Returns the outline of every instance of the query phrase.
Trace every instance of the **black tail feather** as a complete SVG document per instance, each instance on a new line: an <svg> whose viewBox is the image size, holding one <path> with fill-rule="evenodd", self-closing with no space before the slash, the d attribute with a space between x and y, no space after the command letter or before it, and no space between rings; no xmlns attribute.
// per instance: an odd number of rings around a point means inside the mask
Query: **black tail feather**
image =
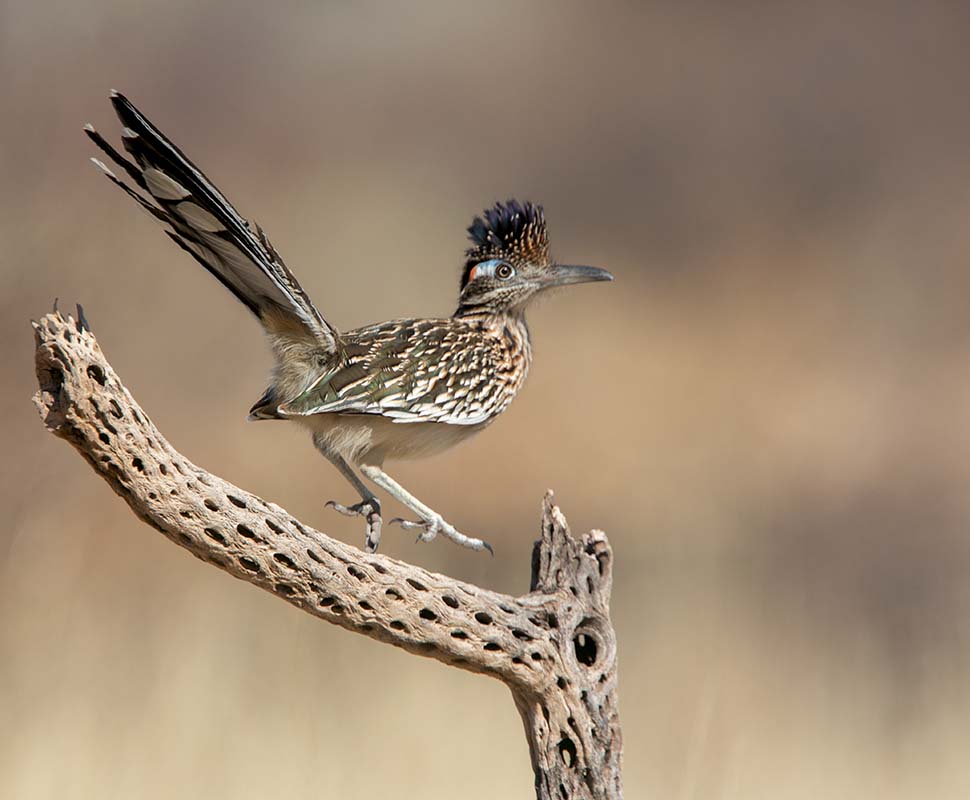
<svg viewBox="0 0 970 800"><path fill-rule="evenodd" d="M123 95L112 91L111 102L123 126L122 141L134 163L112 146L90 125L84 127L88 136L145 194L135 191L100 161L93 159L111 180L157 219L172 228L167 233L175 242L208 270L248 308L267 324L276 324L280 314L291 320L288 330L302 330L302 335L315 339L327 350L335 346L336 332L319 313L260 228L247 222L224 196L192 162Z"/></svg>

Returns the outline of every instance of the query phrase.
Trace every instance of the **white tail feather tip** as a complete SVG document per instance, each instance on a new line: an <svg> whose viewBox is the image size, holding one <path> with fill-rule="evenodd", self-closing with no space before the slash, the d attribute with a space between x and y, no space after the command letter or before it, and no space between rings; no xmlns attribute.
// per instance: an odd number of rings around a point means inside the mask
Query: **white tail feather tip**
<svg viewBox="0 0 970 800"><path fill-rule="evenodd" d="M152 195L160 200L178 201L190 196L190 192L159 169L150 166L142 171L148 188Z"/></svg>
<svg viewBox="0 0 970 800"><path fill-rule="evenodd" d="M113 178L117 179L117 177L103 162L96 158L93 157L89 159L101 170L107 175Z"/></svg>

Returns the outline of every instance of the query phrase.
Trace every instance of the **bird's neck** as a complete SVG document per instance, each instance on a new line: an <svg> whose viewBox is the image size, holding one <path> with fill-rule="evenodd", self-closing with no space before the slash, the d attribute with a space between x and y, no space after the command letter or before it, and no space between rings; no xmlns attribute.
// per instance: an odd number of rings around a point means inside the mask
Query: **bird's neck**
<svg viewBox="0 0 970 800"><path fill-rule="evenodd" d="M482 325L490 329L500 329L507 327L522 331L523 335L528 339L528 329L523 310L498 309L485 306L472 306L459 308L452 317L469 323Z"/></svg>
<svg viewBox="0 0 970 800"><path fill-rule="evenodd" d="M464 322L474 325L479 325L490 335L503 339L511 357L516 359L521 358L525 363L526 370L531 363L532 353L530 333L523 310L498 310L479 307L475 309L459 310L454 316Z"/></svg>

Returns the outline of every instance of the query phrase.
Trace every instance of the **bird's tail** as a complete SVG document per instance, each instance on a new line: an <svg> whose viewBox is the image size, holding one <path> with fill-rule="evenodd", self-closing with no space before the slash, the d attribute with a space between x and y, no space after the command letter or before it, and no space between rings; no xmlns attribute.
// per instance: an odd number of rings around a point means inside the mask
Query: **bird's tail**
<svg viewBox="0 0 970 800"><path fill-rule="evenodd" d="M112 91L110 99L123 126L122 143L133 162L117 151L90 125L85 126L86 135L121 169L141 192L127 184L98 159L92 159L110 179L157 219L168 226L167 234L212 274L258 317L270 333L310 341L327 351L333 351L337 332L320 314L258 225L248 223L196 166L123 95Z"/></svg>

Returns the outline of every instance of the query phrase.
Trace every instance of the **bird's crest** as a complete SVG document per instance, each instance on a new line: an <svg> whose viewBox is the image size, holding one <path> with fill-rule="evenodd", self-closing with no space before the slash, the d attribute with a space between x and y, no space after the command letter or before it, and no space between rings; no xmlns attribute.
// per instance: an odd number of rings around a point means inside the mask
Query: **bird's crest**
<svg viewBox="0 0 970 800"><path fill-rule="evenodd" d="M470 271L479 262L494 258L504 258L514 262L544 265L548 263L549 247L546 224L542 207L528 202L522 203L510 198L505 204L500 202L483 212L483 216L477 216L467 230L472 246L466 252L466 262L462 277L462 289L467 283Z"/></svg>

